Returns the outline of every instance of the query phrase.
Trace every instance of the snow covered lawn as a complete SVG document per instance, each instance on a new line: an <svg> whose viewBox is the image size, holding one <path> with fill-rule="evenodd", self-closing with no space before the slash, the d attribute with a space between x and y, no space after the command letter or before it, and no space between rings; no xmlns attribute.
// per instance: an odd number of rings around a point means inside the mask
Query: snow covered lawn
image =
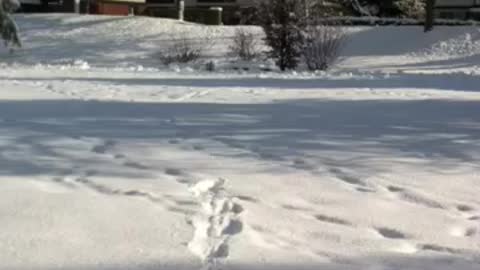
<svg viewBox="0 0 480 270"><path fill-rule="evenodd" d="M349 28L350 36L343 60L334 71L319 74L262 72L253 65L248 72L228 69L230 63L224 56L233 27L209 27L141 17L107 17L56 15L17 16L26 48L12 55L0 52L0 269L145 270L201 269L218 270L364 269L373 270L480 270L480 74L480 68L476 66L480 52L480 32L472 27L441 27L426 36L420 27ZM181 29L222 39L211 52L221 69L213 73L202 71L202 65L164 68L154 56L169 32Z"/></svg>

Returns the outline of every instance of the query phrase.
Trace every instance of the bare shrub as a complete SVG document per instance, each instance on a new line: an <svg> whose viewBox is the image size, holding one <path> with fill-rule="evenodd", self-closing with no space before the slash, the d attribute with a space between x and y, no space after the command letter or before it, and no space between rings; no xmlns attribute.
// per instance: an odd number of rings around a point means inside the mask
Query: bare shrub
<svg viewBox="0 0 480 270"><path fill-rule="evenodd" d="M12 49L14 47L21 47L21 42L18 35L18 28L16 24L12 15L20 6L20 4L18 1L10 0L0 0L0 39L3 39L5 47Z"/></svg>
<svg viewBox="0 0 480 270"><path fill-rule="evenodd" d="M175 34L171 34L170 43L158 54L161 61L166 65L173 63L187 63L192 62L198 59L203 56L206 51L213 45L213 40L207 37L203 37L194 35L190 32L184 31L175 32Z"/></svg>
<svg viewBox="0 0 480 270"><path fill-rule="evenodd" d="M205 65L205 69L210 72L214 72L216 69L216 65L214 61L208 61Z"/></svg>
<svg viewBox="0 0 480 270"><path fill-rule="evenodd" d="M258 41L254 33L249 32L244 29L236 29L234 35L233 40L233 44L229 48L232 54L237 57L243 60L251 60L255 58L259 55L259 46Z"/></svg>
<svg viewBox="0 0 480 270"><path fill-rule="evenodd" d="M303 35L302 55L306 65L309 70L327 70L338 60L341 51L346 41L346 34L342 27L326 25L312 25L305 28Z"/></svg>

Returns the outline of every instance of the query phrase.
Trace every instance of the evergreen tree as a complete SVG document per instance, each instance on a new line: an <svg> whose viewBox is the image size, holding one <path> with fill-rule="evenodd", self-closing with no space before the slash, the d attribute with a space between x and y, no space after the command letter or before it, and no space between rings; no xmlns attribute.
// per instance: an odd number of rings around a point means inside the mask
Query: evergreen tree
<svg viewBox="0 0 480 270"><path fill-rule="evenodd" d="M259 8L259 16L261 24L266 36L265 40L271 49L268 53L271 58L275 59L278 67L283 71L289 69L293 69L297 67L299 61L301 44L302 39L301 34L302 25L304 22L304 18L305 7L301 1L295 0L267 0L261 2Z"/></svg>
<svg viewBox="0 0 480 270"><path fill-rule="evenodd" d="M425 17L425 7L426 1L424 0L396 0L394 4L395 6L399 11L403 17L419 19L421 19Z"/></svg>
<svg viewBox="0 0 480 270"><path fill-rule="evenodd" d="M394 0L341 0L341 3L347 8L353 10L357 14L363 16L381 16L379 17L388 16L392 16L396 15L395 13Z"/></svg>
<svg viewBox="0 0 480 270"><path fill-rule="evenodd" d="M4 41L5 46L9 48L17 47L21 47L21 43L18 34L17 26L11 14L20 7L20 3L15 0L0 0L0 31L1 37Z"/></svg>

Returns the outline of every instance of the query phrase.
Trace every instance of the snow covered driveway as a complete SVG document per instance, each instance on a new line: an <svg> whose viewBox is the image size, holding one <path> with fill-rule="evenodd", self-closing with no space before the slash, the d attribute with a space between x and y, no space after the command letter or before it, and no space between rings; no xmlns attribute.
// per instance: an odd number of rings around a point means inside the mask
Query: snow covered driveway
<svg viewBox="0 0 480 270"><path fill-rule="evenodd" d="M480 98L478 69L473 65L455 65L456 69L406 66L400 70L380 69L371 58L366 72L364 54L331 74L301 75L182 72L104 67L15 64L11 62L0 69L0 269L154 269L158 270L189 269L281 269L358 269L471 270L480 268ZM45 46L30 36L33 46ZM46 18L35 18L45 24Z"/></svg>

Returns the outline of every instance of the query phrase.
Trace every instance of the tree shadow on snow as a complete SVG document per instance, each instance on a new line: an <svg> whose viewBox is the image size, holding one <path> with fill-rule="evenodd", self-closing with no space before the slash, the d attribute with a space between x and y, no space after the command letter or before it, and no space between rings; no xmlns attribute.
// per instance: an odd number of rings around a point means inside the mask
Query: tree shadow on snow
<svg viewBox="0 0 480 270"><path fill-rule="evenodd" d="M428 100L409 101L393 100L389 101L381 100L344 101L338 100L289 100L282 102L263 104L155 103L100 102L73 100L36 100L32 101L0 101L0 175L42 174L61 169L60 164L83 166L96 162L76 156L65 156L58 142L67 138L96 138L106 141L118 140L129 141L206 139L223 144L226 150L216 154L236 158L246 155L270 161L279 161L301 157L307 152L316 152L326 164L331 160L331 152L353 157L348 162L350 166L358 165L367 156L380 153L385 156L425 158L437 167L456 166L463 162L478 164L480 149L480 101ZM30 154L52 161L42 164L35 163L27 156L18 155L27 149ZM242 148L242 153L232 150Z"/></svg>

